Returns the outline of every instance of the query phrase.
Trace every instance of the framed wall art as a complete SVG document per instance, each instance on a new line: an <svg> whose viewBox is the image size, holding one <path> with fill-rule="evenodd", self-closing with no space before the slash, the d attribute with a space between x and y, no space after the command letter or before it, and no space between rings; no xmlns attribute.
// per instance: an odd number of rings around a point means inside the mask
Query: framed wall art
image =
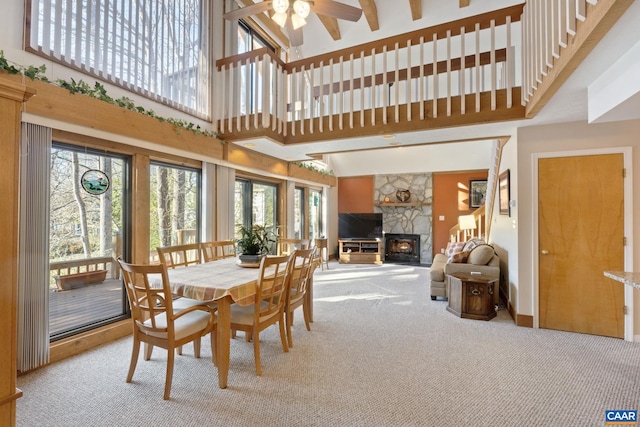
<svg viewBox="0 0 640 427"><path fill-rule="evenodd" d="M487 180L470 180L469 187L469 208L477 208L483 205L485 202L487 186Z"/></svg>
<svg viewBox="0 0 640 427"><path fill-rule="evenodd" d="M510 215L510 170L508 169L499 175L498 184L499 208L499 213L502 215Z"/></svg>

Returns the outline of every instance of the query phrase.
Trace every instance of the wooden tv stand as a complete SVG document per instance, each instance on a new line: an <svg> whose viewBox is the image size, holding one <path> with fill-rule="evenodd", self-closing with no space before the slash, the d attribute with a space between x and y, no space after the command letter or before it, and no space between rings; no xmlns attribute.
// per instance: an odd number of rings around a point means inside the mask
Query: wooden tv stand
<svg viewBox="0 0 640 427"><path fill-rule="evenodd" d="M382 242L375 240L339 240L339 262L347 264L382 264Z"/></svg>

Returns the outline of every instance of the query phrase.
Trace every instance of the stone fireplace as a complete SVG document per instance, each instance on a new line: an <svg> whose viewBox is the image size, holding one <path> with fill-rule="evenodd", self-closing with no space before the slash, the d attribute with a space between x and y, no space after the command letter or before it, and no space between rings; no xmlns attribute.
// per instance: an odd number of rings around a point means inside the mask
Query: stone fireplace
<svg viewBox="0 0 640 427"><path fill-rule="evenodd" d="M414 264L420 264L420 236L415 234L395 234L389 233L385 235L385 262L409 263Z"/></svg>
<svg viewBox="0 0 640 427"><path fill-rule="evenodd" d="M383 213L383 230L386 236L394 234L401 235L417 235L419 243L416 247L418 263L423 264L432 264L432 207L431 207L433 186L431 173L416 174L378 175L374 176L374 211ZM401 201L397 195L398 191L408 190L408 199ZM401 250L407 250L403 244ZM407 257L405 253L403 257Z"/></svg>

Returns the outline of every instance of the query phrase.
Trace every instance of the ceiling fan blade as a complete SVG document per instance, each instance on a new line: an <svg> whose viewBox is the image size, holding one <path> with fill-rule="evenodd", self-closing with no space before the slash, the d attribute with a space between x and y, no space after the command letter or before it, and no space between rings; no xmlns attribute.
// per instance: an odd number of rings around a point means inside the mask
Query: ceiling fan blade
<svg viewBox="0 0 640 427"><path fill-rule="evenodd" d="M271 8L271 1L264 1L259 3L241 8L233 10L224 14L222 18L229 20L235 20L246 17L251 15L255 15L266 11Z"/></svg>
<svg viewBox="0 0 640 427"><path fill-rule="evenodd" d="M329 0L314 0L311 9L315 13L355 22L359 20L363 13L360 8Z"/></svg>
<svg viewBox="0 0 640 427"><path fill-rule="evenodd" d="M295 47L303 45L303 36L302 27L293 30L293 26L290 18L288 18L285 24L291 47Z"/></svg>

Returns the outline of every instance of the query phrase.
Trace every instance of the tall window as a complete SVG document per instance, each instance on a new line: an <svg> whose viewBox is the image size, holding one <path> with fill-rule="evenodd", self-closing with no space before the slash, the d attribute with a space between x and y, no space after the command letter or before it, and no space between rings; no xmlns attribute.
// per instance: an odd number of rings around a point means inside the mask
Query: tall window
<svg viewBox="0 0 640 427"><path fill-rule="evenodd" d="M305 216L304 189L296 187L294 191L294 238L303 239L304 237Z"/></svg>
<svg viewBox="0 0 640 427"><path fill-rule="evenodd" d="M251 81L247 82L247 74L245 71L246 64L241 66L240 76L241 80L240 85L240 94L239 99L241 104L240 109L243 114L250 112L254 113L261 112L262 108L262 90L263 78L256 78L256 75L263 75L262 65L251 64L249 77ZM249 26L243 20L238 21L237 42L237 53L240 54L265 47L273 51L276 50L263 37L258 34ZM250 105L246 105L247 97L246 98L247 84L248 83L250 94L249 101Z"/></svg>
<svg viewBox="0 0 640 427"><path fill-rule="evenodd" d="M128 158L54 143L51 154L50 185L50 280L49 319L51 340L59 339L127 316L126 295L112 257L126 256L128 233L129 203L128 194L130 169ZM87 171L97 171L98 180L109 179L107 191L99 195L91 192L93 184L99 185Z"/></svg>
<svg viewBox="0 0 640 427"><path fill-rule="evenodd" d="M278 224L277 206L278 194L278 187L274 184L244 179L237 179L235 185L235 225L236 223L235 237L238 238L238 226L243 225L249 227L256 225L262 225L274 228L274 232Z"/></svg>
<svg viewBox="0 0 640 427"><path fill-rule="evenodd" d="M322 192L318 190L311 189L309 195L309 238L312 239L320 238L323 234L323 230L322 215L323 211L322 200Z"/></svg>
<svg viewBox="0 0 640 427"><path fill-rule="evenodd" d="M209 116L209 39L207 18L209 1L197 0L147 1L119 0L31 0L30 26L27 30L27 45L30 51L102 79L121 86L171 106L205 118Z"/></svg>
<svg viewBox="0 0 640 427"><path fill-rule="evenodd" d="M150 170L150 252L154 258L156 248L197 242L199 238L200 186L200 171L198 170L160 163L152 162Z"/></svg>

